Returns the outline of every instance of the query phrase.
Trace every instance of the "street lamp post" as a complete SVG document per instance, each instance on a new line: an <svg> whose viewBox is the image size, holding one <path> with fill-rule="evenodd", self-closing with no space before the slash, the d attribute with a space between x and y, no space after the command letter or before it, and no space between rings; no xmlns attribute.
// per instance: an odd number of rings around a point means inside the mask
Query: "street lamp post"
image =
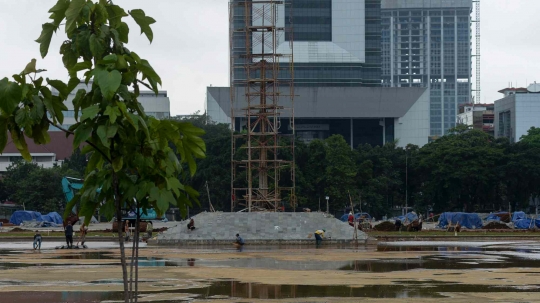
<svg viewBox="0 0 540 303"><path fill-rule="evenodd" d="M327 208L327 212L329 215L329 196L326 196Z"/></svg>
<svg viewBox="0 0 540 303"><path fill-rule="evenodd" d="M408 211L408 148L404 149L406 150L406 194L405 201L406 199L405 215Z"/></svg>

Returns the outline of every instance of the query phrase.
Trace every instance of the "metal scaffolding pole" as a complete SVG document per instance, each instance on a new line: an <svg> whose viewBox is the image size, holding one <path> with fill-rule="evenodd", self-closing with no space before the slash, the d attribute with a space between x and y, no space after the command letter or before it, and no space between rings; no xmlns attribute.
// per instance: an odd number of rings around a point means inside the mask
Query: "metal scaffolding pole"
<svg viewBox="0 0 540 303"><path fill-rule="evenodd" d="M230 15L230 37L231 103L232 147L231 160L232 165L231 182L231 212L240 206L250 211L260 211L265 210L280 211L283 201L287 201L295 208L294 124L293 49L293 35L286 32L292 33L292 13L289 13L289 20L285 20L285 10L292 12L291 1L263 0L242 1L232 0L229 5ZM286 118L291 132L285 135L280 129ZM290 178L282 178L288 170Z"/></svg>

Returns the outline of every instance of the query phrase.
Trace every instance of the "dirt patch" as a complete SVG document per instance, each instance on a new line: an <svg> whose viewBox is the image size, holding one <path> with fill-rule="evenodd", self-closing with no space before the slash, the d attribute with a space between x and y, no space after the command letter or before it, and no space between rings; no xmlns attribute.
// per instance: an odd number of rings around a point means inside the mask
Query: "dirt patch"
<svg viewBox="0 0 540 303"><path fill-rule="evenodd" d="M374 226L374 230L379 231L394 231L396 230L396 226L392 222L386 221L383 222L378 224L379 225Z"/></svg>
<svg viewBox="0 0 540 303"><path fill-rule="evenodd" d="M12 231L9 232L29 232L29 230L22 229L18 227L16 227L10 230Z"/></svg>
<svg viewBox="0 0 540 303"><path fill-rule="evenodd" d="M510 229L506 224L498 222L491 222L482 227L482 229L493 230Z"/></svg>

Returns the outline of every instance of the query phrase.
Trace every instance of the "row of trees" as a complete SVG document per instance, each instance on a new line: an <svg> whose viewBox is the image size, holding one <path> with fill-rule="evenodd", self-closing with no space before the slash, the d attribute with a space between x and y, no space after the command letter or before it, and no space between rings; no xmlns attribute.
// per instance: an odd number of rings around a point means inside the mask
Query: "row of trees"
<svg viewBox="0 0 540 303"><path fill-rule="evenodd" d="M412 145L402 148L395 142L376 147L361 145L352 149L342 136L335 135L323 140L314 140L308 144L296 141L296 190L298 206L326 210L325 196L330 196L330 212L337 214L350 204L350 199L359 208L377 217L390 216L407 204L422 212L431 210L436 213L447 211L479 211L486 212L509 208L528 210L530 197L540 195L540 129L532 128L520 142L512 144L505 138L496 139L481 131L472 130L465 126L458 126L447 135L422 147ZM230 210L230 133L227 125L206 124L204 115L190 121L207 132L204 138L207 148L207 158L199 161L198 171L191 180L186 181L201 193L201 209L208 209L207 182L209 187L210 199L215 208L226 211Z"/></svg>
<svg viewBox="0 0 540 303"><path fill-rule="evenodd" d="M357 207L378 217L392 214L397 207L403 207L407 203L419 211L489 211L504 209L528 209L530 196L540 195L540 129L533 128L519 143L511 144L505 139L495 139L480 131L459 127L451 133L421 148L412 145L402 148L393 143L375 147L363 144L352 150L343 137L336 135L323 140L315 140L307 144L300 141L296 142L296 187L298 206L326 210L325 196L330 196L330 212L339 213L352 201ZM11 167L0 185L0 199L12 199L27 208L45 212L62 209L65 203L60 184L62 176L83 177L86 161L78 152L61 166L48 169L22 162ZM191 178L183 180L201 193L201 205L193 207L192 212L207 209L209 199L217 210L230 211L230 130L226 124L205 124L205 115L190 120L194 125L204 129L206 133L203 137L207 147L207 158L198 161L198 172Z"/></svg>

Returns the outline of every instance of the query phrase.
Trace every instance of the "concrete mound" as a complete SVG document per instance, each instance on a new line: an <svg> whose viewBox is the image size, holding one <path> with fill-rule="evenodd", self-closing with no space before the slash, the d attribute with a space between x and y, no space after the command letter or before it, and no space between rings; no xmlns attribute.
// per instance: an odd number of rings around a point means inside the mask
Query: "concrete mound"
<svg viewBox="0 0 540 303"><path fill-rule="evenodd" d="M232 213L217 212L213 213L205 212L193 217L196 229L189 232L187 228L188 221L182 221L176 226L157 236L157 244L229 244L233 242L238 232L247 243L254 244L301 244L314 242L313 233L320 228L326 230L326 243L347 243L353 240L354 229L345 222L340 221L332 216L327 216L323 213L276 213L272 212ZM364 242L368 239L365 233L358 231L358 242Z"/></svg>

